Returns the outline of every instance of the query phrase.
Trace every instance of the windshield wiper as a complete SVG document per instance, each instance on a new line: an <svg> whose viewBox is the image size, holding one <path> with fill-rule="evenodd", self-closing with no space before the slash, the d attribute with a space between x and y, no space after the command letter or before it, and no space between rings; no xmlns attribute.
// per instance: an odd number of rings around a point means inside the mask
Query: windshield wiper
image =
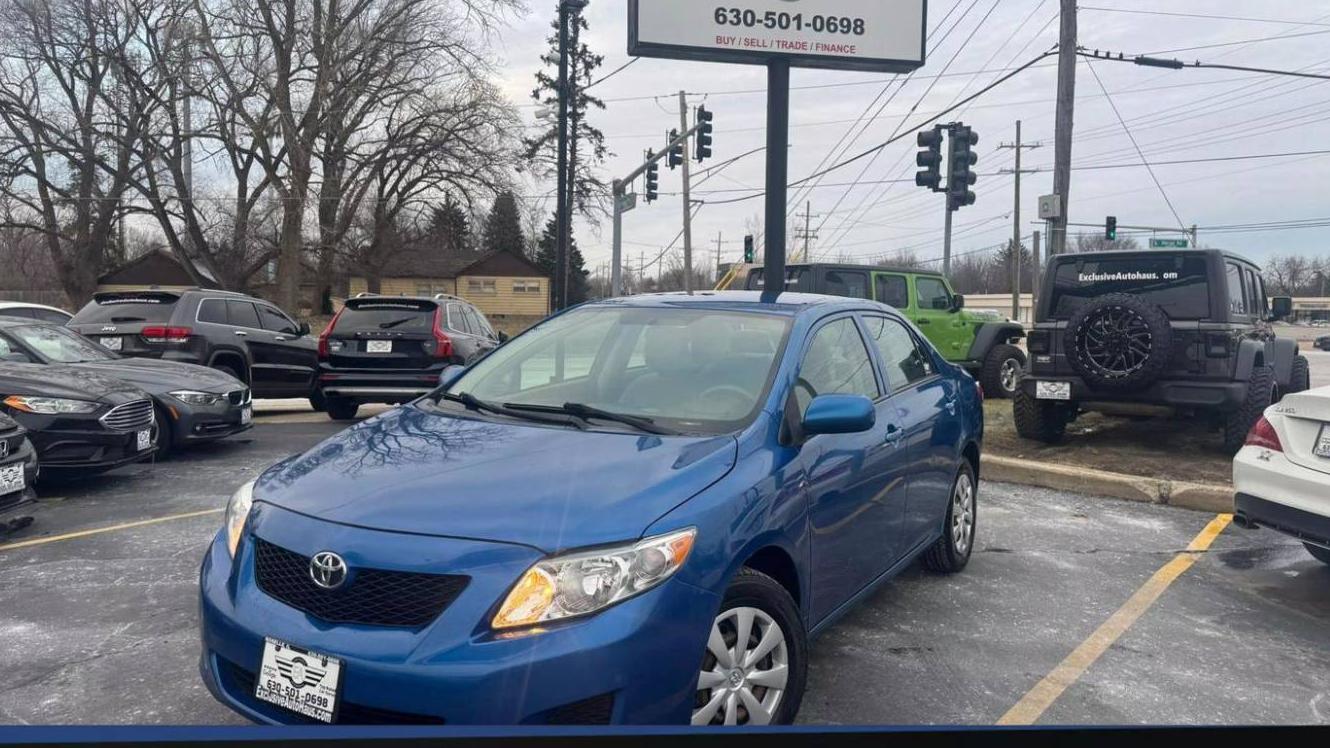
<svg viewBox="0 0 1330 748"><path fill-rule="evenodd" d="M413 316L379 324L380 329L391 329L396 327L419 319L419 316Z"/></svg>
<svg viewBox="0 0 1330 748"><path fill-rule="evenodd" d="M571 425L581 430L586 430L586 426L580 418L569 419L555 418L544 418L522 410L483 401L469 393L452 394L446 392L440 395L439 399L458 403L472 410L488 412L534 422L564 426Z"/></svg>
<svg viewBox="0 0 1330 748"><path fill-rule="evenodd" d="M534 412L563 413L583 419L596 419L616 422L630 426L638 430L659 435L678 435L682 432L656 424L652 418L617 413L596 408L581 403L567 403L562 406L531 405L507 403L504 407L515 410L522 410Z"/></svg>

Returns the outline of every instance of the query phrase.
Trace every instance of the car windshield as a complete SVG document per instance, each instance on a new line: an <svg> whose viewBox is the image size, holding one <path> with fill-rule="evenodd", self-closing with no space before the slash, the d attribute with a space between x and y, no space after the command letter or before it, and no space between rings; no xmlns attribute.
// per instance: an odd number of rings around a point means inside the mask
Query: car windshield
<svg viewBox="0 0 1330 748"><path fill-rule="evenodd" d="M23 326L9 329L10 334L21 343L35 352L47 363L80 363L112 360L118 357L100 346L66 328L50 326Z"/></svg>
<svg viewBox="0 0 1330 748"><path fill-rule="evenodd" d="M522 335L473 366L447 390L450 395L467 395L492 404L561 408L571 403L620 415L646 419L657 426L690 433L726 433L745 427L760 409L791 325L787 318L761 314L679 308L586 308L557 317Z"/></svg>

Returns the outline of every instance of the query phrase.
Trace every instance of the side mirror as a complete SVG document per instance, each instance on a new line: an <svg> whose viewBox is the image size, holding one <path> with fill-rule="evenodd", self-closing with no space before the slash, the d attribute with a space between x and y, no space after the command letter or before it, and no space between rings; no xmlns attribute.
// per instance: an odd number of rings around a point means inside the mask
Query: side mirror
<svg viewBox="0 0 1330 748"><path fill-rule="evenodd" d="M1288 319L1293 316L1293 298L1285 296L1271 297L1271 321L1280 321Z"/></svg>
<svg viewBox="0 0 1330 748"><path fill-rule="evenodd" d="M308 322L303 321L299 323L298 330L298 334L303 337L310 335L312 331L310 326Z"/></svg>
<svg viewBox="0 0 1330 748"><path fill-rule="evenodd" d="M812 436L820 434L847 434L860 433L870 430L876 424L876 412L872 401L862 395L825 395L815 398L810 404L803 418L803 430L806 436Z"/></svg>
<svg viewBox="0 0 1330 748"><path fill-rule="evenodd" d="M6 362L19 363L32 363L32 360L25 354L18 352L11 352L0 357L0 359Z"/></svg>
<svg viewBox="0 0 1330 748"><path fill-rule="evenodd" d="M466 371L467 367L460 365L450 365L441 372L439 380L440 387L445 388L449 387L457 381Z"/></svg>
<svg viewBox="0 0 1330 748"><path fill-rule="evenodd" d="M952 298L951 313L957 313L965 308L965 297L961 294L955 294Z"/></svg>
<svg viewBox="0 0 1330 748"><path fill-rule="evenodd" d="M506 332L500 331L497 334L497 339L501 344L510 341L510 336Z"/></svg>

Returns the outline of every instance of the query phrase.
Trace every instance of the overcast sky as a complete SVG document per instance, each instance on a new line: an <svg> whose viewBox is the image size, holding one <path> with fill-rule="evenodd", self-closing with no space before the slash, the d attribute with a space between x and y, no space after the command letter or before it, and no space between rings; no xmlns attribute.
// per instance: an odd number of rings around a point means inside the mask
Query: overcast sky
<svg viewBox="0 0 1330 748"><path fill-rule="evenodd" d="M1116 215L1122 225L1201 226L1201 243L1238 250L1260 261L1276 251L1330 255L1330 227L1246 232L1206 232L1205 227L1330 218L1330 155L1167 165L1163 162L1330 149L1330 82L1219 70L1164 70L1083 59L1078 69L1071 221L1102 225L1106 215ZM899 134L920 129L916 124L1052 47L1057 41L1059 0L930 0L928 62L913 77L796 69L792 74L790 178L797 179ZM1092 0L1080 9L1080 43L1083 47L1256 67L1330 72L1330 0L1168 0ZM765 70L760 67L643 58L595 90L609 107L593 116L614 155L605 166L605 180L638 166L644 149L662 147L667 129L678 126L678 90L687 89L689 105L704 104L716 114L715 157L703 169L765 145ZM942 255L943 198L913 185L915 143L912 134L877 155L833 172L813 190L791 191L791 214L811 200L814 258L869 260L909 247L923 260ZM1021 232L1036 231L1037 197L1051 192L1057 61L1050 57L946 119L960 119L980 133L978 203L956 214L955 253L995 246L1013 235L1013 177L997 173L1013 167L1013 151L997 149L1015 138L1015 120L1023 120L1024 141L1046 146L1024 152L1024 168L1040 170L1022 179ZM553 0L529 0L532 12L499 32L502 84L530 125L535 122L529 94L554 11ZM662 200L626 214L625 260L632 268L659 255L681 230L680 173L662 169ZM719 234L725 261L739 259L746 222L763 215L762 197L743 202L702 207L693 224L695 264L713 266ZM602 75L628 62L626 0L590 0L588 44L606 57ZM714 201L750 196L763 186L765 163L759 152L695 185L694 200ZM610 255L608 220L598 233L581 220L576 233L593 273ZM1113 104L1154 169L1162 195L1114 111ZM532 185L531 199L547 193L551 185Z"/></svg>

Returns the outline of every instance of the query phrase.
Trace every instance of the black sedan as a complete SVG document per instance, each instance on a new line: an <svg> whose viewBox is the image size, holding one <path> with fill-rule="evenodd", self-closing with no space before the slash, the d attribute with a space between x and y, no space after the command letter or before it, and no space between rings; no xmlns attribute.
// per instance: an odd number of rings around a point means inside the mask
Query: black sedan
<svg viewBox="0 0 1330 748"><path fill-rule="evenodd" d="M123 357L67 328L49 324L0 319L0 357L91 372L124 381L145 391L152 396L160 431L158 459L182 446L221 439L250 429L252 425L252 402L249 388L228 374L208 367L166 360Z"/></svg>
<svg viewBox="0 0 1330 748"><path fill-rule="evenodd" d="M36 449L43 475L65 476L94 474L151 457L156 451L157 430L153 401L146 392L122 381L92 372L66 367L14 362L11 354L5 354L0 363L0 410L28 430L28 437Z"/></svg>
<svg viewBox="0 0 1330 748"><path fill-rule="evenodd" d="M0 537L26 526L32 522L30 517L17 518L12 516L13 511L35 499L33 488L39 470L38 461L35 450L27 438L25 429L7 416L0 414Z"/></svg>
<svg viewBox="0 0 1330 748"><path fill-rule="evenodd" d="M1330 334L1317 339L1314 346L1324 351L1330 351Z"/></svg>

